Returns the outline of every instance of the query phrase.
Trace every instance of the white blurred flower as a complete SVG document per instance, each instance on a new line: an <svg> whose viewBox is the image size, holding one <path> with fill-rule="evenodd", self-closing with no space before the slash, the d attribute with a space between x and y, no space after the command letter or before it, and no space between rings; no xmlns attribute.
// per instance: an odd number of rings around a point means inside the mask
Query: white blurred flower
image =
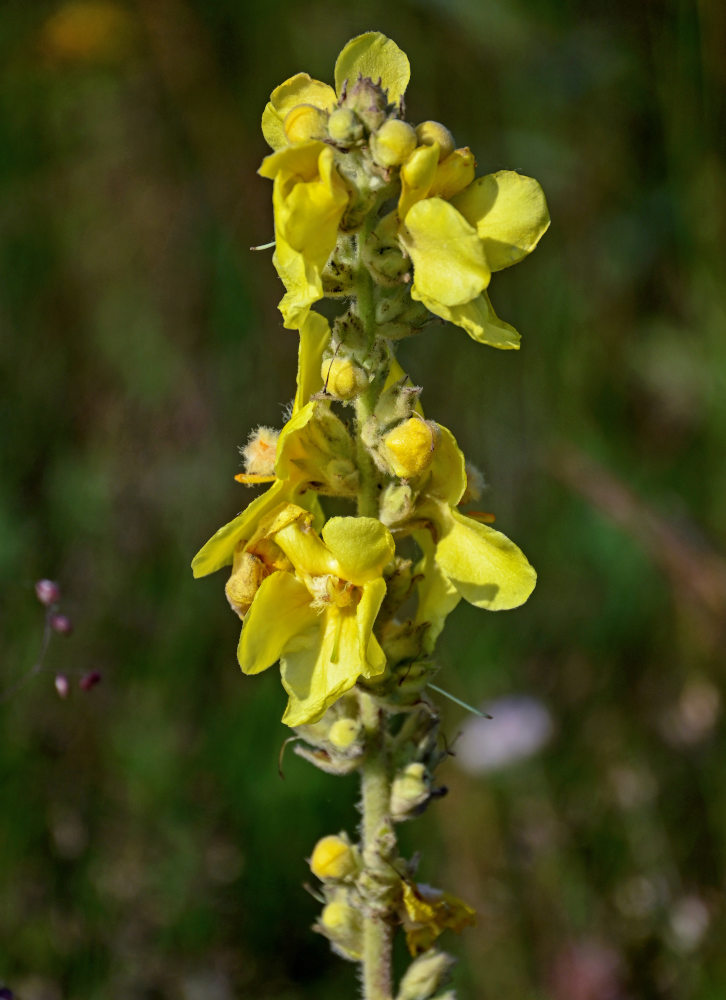
<svg viewBox="0 0 726 1000"><path fill-rule="evenodd" d="M478 774L503 768L538 753L549 741L553 732L553 720L548 710L542 702L528 695L509 695L495 700L483 706L482 710L489 715L490 719L477 717L467 720L460 738L456 745L456 755L459 765L470 774Z"/></svg>

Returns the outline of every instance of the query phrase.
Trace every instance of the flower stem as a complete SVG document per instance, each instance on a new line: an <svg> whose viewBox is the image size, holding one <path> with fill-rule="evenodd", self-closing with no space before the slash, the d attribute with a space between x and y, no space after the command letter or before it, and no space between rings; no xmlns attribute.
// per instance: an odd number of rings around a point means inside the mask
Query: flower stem
<svg viewBox="0 0 726 1000"><path fill-rule="evenodd" d="M367 738L367 756L362 768L362 837L363 855L366 866L374 881L377 874L385 878L391 872L381 854L381 845L384 838L390 839L394 834L389 814L390 782L381 713L375 697L361 692L361 715ZM392 1000L392 976L391 965L393 929L384 912L368 912L364 919L362 974L363 1000Z"/></svg>
<svg viewBox="0 0 726 1000"><path fill-rule="evenodd" d="M385 883L390 874L390 867L383 855L382 847L389 855L395 843L395 835L389 813L390 803L390 779L384 717L376 698L371 694L360 692L361 717L366 737L366 756L361 768L361 797L363 858L370 884ZM392 947L393 927L385 904L371 899L364 915L362 972L363 1000L392 1000ZM373 414L385 377L384 372L375 372L367 391L356 400L356 444L359 475L358 514L378 518L379 510L379 475L363 439L364 424ZM362 241L368 236L365 228L359 236L359 260L355 284L358 315L368 340L369 350L373 348L376 333L375 310L375 288L370 275L362 260Z"/></svg>

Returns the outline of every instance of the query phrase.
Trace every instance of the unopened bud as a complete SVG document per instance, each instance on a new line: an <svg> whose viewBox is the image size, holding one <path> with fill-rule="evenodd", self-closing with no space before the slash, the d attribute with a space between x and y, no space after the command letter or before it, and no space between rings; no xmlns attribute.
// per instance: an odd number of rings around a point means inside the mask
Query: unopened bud
<svg viewBox="0 0 726 1000"><path fill-rule="evenodd" d="M335 951L343 957L352 961L360 961L362 957L362 922L360 912L350 904L345 895L341 894L330 901L322 911L320 921L314 928L329 939Z"/></svg>
<svg viewBox="0 0 726 1000"><path fill-rule="evenodd" d="M283 125L286 137L290 143L299 143L314 139L323 139L327 133L327 112L310 104L300 104L292 108L286 116Z"/></svg>
<svg viewBox="0 0 726 1000"><path fill-rule="evenodd" d="M225 585L225 594L231 607L241 619L246 614L266 574L266 569L263 561L250 552L242 550L234 553L233 562L233 570Z"/></svg>
<svg viewBox="0 0 726 1000"><path fill-rule="evenodd" d="M251 432L246 445L239 449L244 459L246 473L254 475L267 476L273 475L279 434L279 430L265 426L259 426Z"/></svg>
<svg viewBox="0 0 726 1000"><path fill-rule="evenodd" d="M447 157L454 151L455 145L454 139L452 133L441 123L434 121L425 121L416 127L415 132L419 145L430 145L437 144L439 147L439 161L443 160Z"/></svg>
<svg viewBox="0 0 726 1000"><path fill-rule="evenodd" d="M412 417L395 427L383 439L383 449L385 457L394 475L400 478L407 479L419 476L431 465L438 433L435 425L417 417Z"/></svg>
<svg viewBox="0 0 726 1000"><path fill-rule="evenodd" d="M451 969L455 961L451 955L433 950L429 950L418 957L409 967L402 979L397 1000L428 1000L433 997L436 991L446 983Z"/></svg>
<svg viewBox="0 0 726 1000"><path fill-rule="evenodd" d="M93 670L83 675L79 681L79 687L84 691L89 691L101 681L103 675L97 670Z"/></svg>
<svg viewBox="0 0 726 1000"><path fill-rule="evenodd" d="M416 147L416 133L411 125L399 119L388 119L371 137L371 152L376 164L386 168L401 165L406 161Z"/></svg>
<svg viewBox="0 0 726 1000"><path fill-rule="evenodd" d="M353 362L345 358L334 358L329 361L323 361L321 368L321 376L325 383L326 390L330 395L339 400L346 401L356 398L368 385L369 379L365 370Z"/></svg>
<svg viewBox="0 0 726 1000"><path fill-rule="evenodd" d="M69 635L73 632L73 624L69 617L63 614L57 613L50 616L49 623L52 630L60 634Z"/></svg>
<svg viewBox="0 0 726 1000"><path fill-rule="evenodd" d="M54 681L55 688L59 697L63 699L67 698L70 690L68 679L64 674L56 674Z"/></svg>
<svg viewBox="0 0 726 1000"><path fill-rule="evenodd" d="M329 742L339 750L347 750L356 740L360 731L360 723L357 719L349 718L342 718L334 722L330 729L328 735Z"/></svg>
<svg viewBox="0 0 726 1000"><path fill-rule="evenodd" d="M353 110L346 108L339 108L332 111L328 120L328 134L331 140L341 145L349 145L360 139L363 134L363 125Z"/></svg>
<svg viewBox="0 0 726 1000"><path fill-rule="evenodd" d="M391 816L394 820L399 821L411 818L422 810L431 797L431 788L430 779L425 766L422 762L413 762L406 767L394 778L391 789Z"/></svg>
<svg viewBox="0 0 726 1000"><path fill-rule="evenodd" d="M332 879L343 879L356 873L359 866L354 851L346 837L339 835L330 835L320 839L315 846L310 861L310 868L313 874L321 880Z"/></svg>
<svg viewBox="0 0 726 1000"><path fill-rule="evenodd" d="M41 579L36 582L35 587L36 596L42 605L49 606L55 604L60 600L60 590L59 586L56 582L46 579Z"/></svg>

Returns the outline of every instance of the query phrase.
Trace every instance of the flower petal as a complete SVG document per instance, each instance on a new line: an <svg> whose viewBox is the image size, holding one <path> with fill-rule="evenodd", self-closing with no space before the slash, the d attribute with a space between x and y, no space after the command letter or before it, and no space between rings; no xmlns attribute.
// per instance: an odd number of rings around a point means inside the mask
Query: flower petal
<svg viewBox="0 0 726 1000"><path fill-rule="evenodd" d="M450 155L438 164L434 178L428 193L430 197L436 196L449 200L455 195L469 186L474 179L475 169L475 159L468 146L453 151Z"/></svg>
<svg viewBox="0 0 726 1000"><path fill-rule="evenodd" d="M338 56L335 67L335 81L337 93L341 95L346 79L352 85L360 76L372 79L375 84L380 79L382 87L387 91L388 102L399 105L410 79L410 65L407 56L392 40L378 32L367 32L356 37L349 41Z"/></svg>
<svg viewBox="0 0 726 1000"><path fill-rule="evenodd" d="M542 188L536 180L513 171L500 171L477 179L465 190L452 199L452 203L475 228L483 242L487 260L493 272L515 264L531 252L550 225L549 211Z"/></svg>
<svg viewBox="0 0 726 1000"><path fill-rule="evenodd" d="M536 573L520 549L503 534L462 514L440 501L429 501L420 508L422 516L426 512L434 524L438 535L435 558L439 567L462 597L475 606L490 610L505 610L520 606L527 600L536 583Z"/></svg>
<svg viewBox="0 0 726 1000"><path fill-rule="evenodd" d="M330 327L327 319L318 313L310 312L300 327L300 340L298 358L297 389L293 405L293 415L302 409L309 401L311 396L324 388L321 373L322 357L324 349L330 338Z"/></svg>
<svg viewBox="0 0 726 1000"><path fill-rule="evenodd" d="M219 529L194 557L192 564L194 577L199 578L215 572L225 566L232 564L234 551L239 542L249 540L256 530L260 520L281 503L292 498L296 486L289 482L278 481L262 494L254 499L246 508L231 521Z"/></svg>
<svg viewBox="0 0 726 1000"><path fill-rule="evenodd" d="M244 622L238 647L238 661L244 674L256 674L275 664L292 643L306 642L315 643L319 618L310 606L310 596L307 588L290 573L277 571L265 579L256 594Z"/></svg>
<svg viewBox="0 0 726 1000"><path fill-rule="evenodd" d="M516 329L498 317L494 311L489 297L486 291L470 302L449 307L419 292L416 288L412 288L411 297L421 302L434 314L463 328L475 341L500 349L519 349L520 335Z"/></svg>
<svg viewBox="0 0 726 1000"><path fill-rule="evenodd" d="M338 563L341 577L357 585L361 585L380 576L385 565L393 558L395 547L391 533L378 519L362 517L333 517L325 525L322 532L323 539Z"/></svg>
<svg viewBox="0 0 726 1000"><path fill-rule="evenodd" d="M419 577L417 584L418 602L415 620L416 624L428 623L429 627L424 635L424 652L431 653L444 626L446 618L460 602L461 596L442 571L435 560L435 545L428 531L414 533L414 538L423 553L423 558L415 567L415 575Z"/></svg>
<svg viewBox="0 0 726 1000"><path fill-rule="evenodd" d="M283 123L288 112L298 104L310 104L327 111L331 110L336 102L336 95L332 88L326 84L311 78L307 73L298 73L274 89L262 114L262 130L264 138L273 149L278 150L289 144L284 132Z"/></svg>
<svg viewBox="0 0 726 1000"><path fill-rule="evenodd" d="M438 145L432 144L417 147L402 166L400 174L401 188L397 209L398 218L404 220L411 207L420 200L427 197L435 179L438 167Z"/></svg>
<svg viewBox="0 0 726 1000"><path fill-rule="evenodd" d="M429 477L424 488L426 495L445 500L451 506L458 504L465 491L467 480L465 468L465 459L450 429L438 424L439 433Z"/></svg>
<svg viewBox="0 0 726 1000"><path fill-rule="evenodd" d="M490 278L490 272L477 232L452 205L437 197L418 201L410 210L401 229L401 240L414 263L414 280L411 294L415 297L423 296L446 307L464 304L476 298L486 287Z"/></svg>
<svg viewBox="0 0 726 1000"><path fill-rule="evenodd" d="M272 260L278 274L285 287L286 291L278 307L283 317L284 326L288 329L300 329L307 317L311 306L323 297L321 268L307 260L305 255L293 249L279 234L276 239L276 247Z"/></svg>

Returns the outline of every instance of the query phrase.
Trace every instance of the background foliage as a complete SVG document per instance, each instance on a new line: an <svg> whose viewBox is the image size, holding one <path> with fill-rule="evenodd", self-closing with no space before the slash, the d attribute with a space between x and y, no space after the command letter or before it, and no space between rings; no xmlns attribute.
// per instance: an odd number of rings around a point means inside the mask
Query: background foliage
<svg viewBox="0 0 726 1000"><path fill-rule="evenodd" d="M270 187L254 173L266 150L257 123L271 87L301 68L329 80L337 51L351 35L376 27L396 39L412 59L408 117L441 119L477 154L480 172L513 167L543 182L554 226L530 261L496 277L493 302L525 336L519 355L480 348L457 329L439 326L405 347L403 362L424 389L426 413L450 426L492 484L485 502L538 568L541 583L525 609L496 617L461 607L442 642L440 683L468 701L525 693L547 706L555 725L550 744L525 761L475 776L453 758L446 770L451 795L403 835L425 849L420 871L478 906L480 925L453 942L462 997L552 1000L716 1000L726 993L724 894L726 817L721 665L726 605L726 304L722 268L726 200L722 159L725 7L716 1L406 0L348 5L325 0L156 0L76 2L5 0L0 25L0 456L0 572L3 600L2 688L7 689L37 658L43 623L32 585L40 575L60 579L75 634L54 639L46 664L73 677L72 697L58 700L49 671L0 703L0 975L24 1000L232 1000L331 1000L354 994L354 973L308 930L318 906L303 890L305 858L318 836L354 824L355 782L324 777L290 754L278 778L283 697L276 672L242 680L234 660L238 624L226 607L219 576L194 584L187 564L200 544L247 501L233 480L238 446L255 423L278 424L294 383L296 337L283 330L275 307L280 291L267 254L246 250L271 238ZM76 671L102 670L103 684L84 695L75 685ZM447 730L453 740L466 717L448 705Z"/></svg>

